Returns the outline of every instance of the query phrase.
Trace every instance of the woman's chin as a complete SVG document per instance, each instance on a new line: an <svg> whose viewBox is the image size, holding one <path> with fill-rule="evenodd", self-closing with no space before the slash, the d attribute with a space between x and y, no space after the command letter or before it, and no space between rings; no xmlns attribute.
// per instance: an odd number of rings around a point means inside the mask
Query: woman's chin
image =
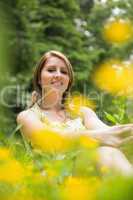
<svg viewBox="0 0 133 200"><path fill-rule="evenodd" d="M64 93L66 89L65 87L64 89L64 86L60 84L61 85L57 84L53 84L51 88L51 89L59 91Z"/></svg>

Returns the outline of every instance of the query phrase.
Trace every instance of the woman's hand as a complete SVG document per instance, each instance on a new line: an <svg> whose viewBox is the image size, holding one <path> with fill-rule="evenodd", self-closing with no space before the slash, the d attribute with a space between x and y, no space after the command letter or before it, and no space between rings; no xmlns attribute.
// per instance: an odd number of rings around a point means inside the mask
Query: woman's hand
<svg viewBox="0 0 133 200"><path fill-rule="evenodd" d="M96 139L103 145L105 145L117 147L124 143L125 143L133 139L133 124L118 125L112 126L113 127L107 125L99 119L95 112L91 109L87 107L81 107L80 111L83 113L83 117L84 123L87 129L86 133L82 133L92 137Z"/></svg>
<svg viewBox="0 0 133 200"><path fill-rule="evenodd" d="M89 132L89 130L84 134L88 134L87 135L92 137L92 138L96 139L103 145L111 146L116 147L118 147L123 144L133 139L133 124L127 124L125 125L118 125L106 128L107 129L94 130L90 130Z"/></svg>

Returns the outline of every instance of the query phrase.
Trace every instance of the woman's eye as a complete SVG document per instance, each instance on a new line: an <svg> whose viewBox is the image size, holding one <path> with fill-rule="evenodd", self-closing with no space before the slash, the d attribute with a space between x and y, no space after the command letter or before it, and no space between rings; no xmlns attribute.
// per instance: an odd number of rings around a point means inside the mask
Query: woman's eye
<svg viewBox="0 0 133 200"><path fill-rule="evenodd" d="M48 72L55 72L57 70L55 69L47 69ZM67 71L63 71L65 70L61 71L62 74L68 74Z"/></svg>
<svg viewBox="0 0 133 200"><path fill-rule="evenodd" d="M48 69L48 72L54 72L56 70L52 69Z"/></svg>
<svg viewBox="0 0 133 200"><path fill-rule="evenodd" d="M62 71L63 74L67 74L67 71Z"/></svg>

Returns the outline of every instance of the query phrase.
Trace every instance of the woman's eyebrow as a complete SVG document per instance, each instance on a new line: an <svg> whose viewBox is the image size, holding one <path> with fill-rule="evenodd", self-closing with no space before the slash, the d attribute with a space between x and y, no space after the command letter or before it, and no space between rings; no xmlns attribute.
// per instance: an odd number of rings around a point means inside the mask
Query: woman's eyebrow
<svg viewBox="0 0 133 200"><path fill-rule="evenodd" d="M47 65L46 68L56 68L56 66L52 65Z"/></svg>
<svg viewBox="0 0 133 200"><path fill-rule="evenodd" d="M58 66L52 65L47 65L46 68L56 68ZM67 67L62 66L61 69L62 70L67 71L69 70L65 68Z"/></svg>
<svg viewBox="0 0 133 200"><path fill-rule="evenodd" d="M61 69L65 71L69 71L68 70L66 67L62 66Z"/></svg>

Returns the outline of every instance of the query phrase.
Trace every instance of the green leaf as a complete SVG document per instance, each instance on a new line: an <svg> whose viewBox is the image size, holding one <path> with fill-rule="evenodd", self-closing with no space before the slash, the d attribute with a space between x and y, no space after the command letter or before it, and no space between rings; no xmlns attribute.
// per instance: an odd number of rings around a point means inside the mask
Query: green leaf
<svg viewBox="0 0 133 200"><path fill-rule="evenodd" d="M105 115L107 119L108 120L113 123L116 124L117 122L115 117L114 117L110 114L104 111Z"/></svg>

